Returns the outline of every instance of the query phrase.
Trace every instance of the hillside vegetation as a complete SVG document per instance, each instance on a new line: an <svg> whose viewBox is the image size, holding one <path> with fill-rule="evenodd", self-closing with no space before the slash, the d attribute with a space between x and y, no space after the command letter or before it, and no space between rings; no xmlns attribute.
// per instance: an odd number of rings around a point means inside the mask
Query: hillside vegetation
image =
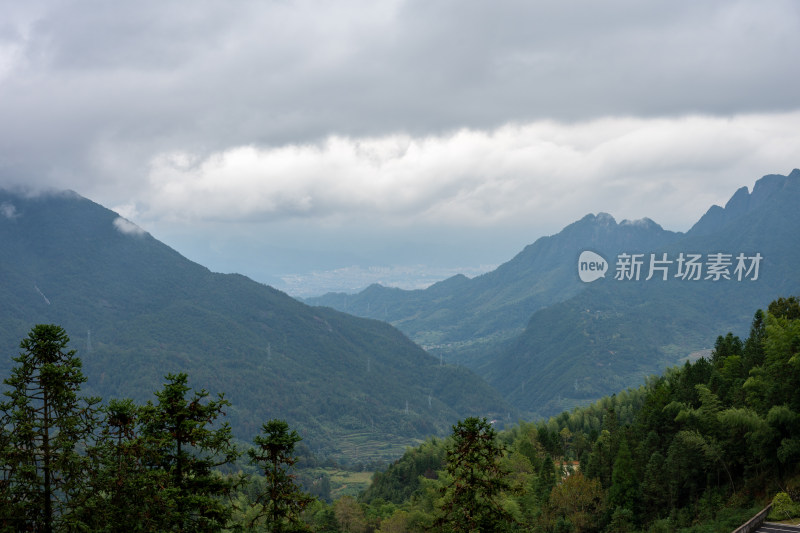
<svg viewBox="0 0 800 533"><path fill-rule="evenodd" d="M745 341L730 333L718 337L710 359L701 358L648 380L643 386L541 422L523 423L498 434L487 418L469 417L455 424L449 439L432 439L409 451L384 472L376 474L359 504L343 479L332 504L314 499L299 486L291 469L298 461L294 446L303 438L282 419L265 421L248 451L251 475L234 474L245 451L236 445L225 414L231 402L188 387L186 373L168 374L162 388L144 406L128 399L107 401L82 395L82 366L61 326L37 324L22 342L11 372L4 382L8 389L0 406L0 530L72 531L161 530L224 531L228 530L393 531L539 531L543 532L730 531L775 495L775 512L791 516L799 509L800 479L800 300L794 297L772 301L767 312L757 311Z"/></svg>
<svg viewBox="0 0 800 533"><path fill-rule="evenodd" d="M463 362L492 384L517 409L531 417L551 416L642 382L644 378L686 360L694 352L711 349L719 330L746 335L753 305L764 306L779 296L800 292L800 248L797 244L800 231L800 169L786 176L768 174L756 182L751 193L745 186L734 193L724 207L712 206L686 234L666 231L650 220L616 222L609 214L588 215L549 238L544 236L492 272L470 279L460 275L417 292L373 286L355 295L332 294L308 301L390 322L443 360ZM727 279L709 280L704 270L700 280L677 279L677 258L682 254L700 254L705 262L713 253L729 254L732 262ZM578 255L587 249L603 255L609 267L605 277L588 284L580 282L577 271ZM642 254L644 263L639 279L615 280L619 253ZM737 280L733 272L738 254L762 257L757 279ZM672 260L666 281L658 274L647 282L650 254Z"/></svg>
<svg viewBox="0 0 800 533"><path fill-rule="evenodd" d="M679 234L667 231L651 221L645 223L617 222L608 213L587 216L566 227L557 235L540 238L495 270L472 279L459 275L437 283L426 289L410 291L373 285L355 295L333 293L306 300L309 304L332 307L355 315L383 320L393 324L431 352L445 356L448 360L472 363L482 355L520 333L533 312L566 299L580 292L584 288L573 269L581 250L587 247L611 255L627 249L644 249L650 246L660 246L673 241Z"/></svg>
<svg viewBox="0 0 800 533"><path fill-rule="evenodd" d="M522 424L495 437L504 450L498 456L508 489L487 504L499 506L511 515L505 523L498 523L494 530L567 531L732 531L780 491L800 498L800 300L782 297L754 315L749 336L743 341L733 334L718 337L710 359L702 358L648 379L645 386L609 397L542 422ZM377 474L362 499L372 507L389 501L396 507L389 520L403 523L404 531L423 531L446 514L443 507L452 484L465 482L447 475L446 467L452 459L452 440L431 440L409 451L385 472Z"/></svg>
<svg viewBox="0 0 800 533"><path fill-rule="evenodd" d="M329 309L311 308L274 289L239 275L214 273L190 261L111 211L71 192L32 197L0 191L0 204L7 205L10 216L0 215L0 299L5 307L0 319L0 372L8 373L20 340L34 323L54 323L66 328L82 361L89 394L146 401L162 386L165 373L188 372L193 387L225 392L232 403L227 416L236 437L247 440L267 418L285 418L304 435L304 442L317 454L365 462L392 457L431 434L445 434L452 423L465 416L482 415L506 418L513 412L493 389L466 368L442 364L388 324L357 318Z"/></svg>
<svg viewBox="0 0 800 533"><path fill-rule="evenodd" d="M800 227L800 213L796 208L800 199L800 170L787 178L776 176L761 178L750 195L745 189L736 193L724 208L711 209L680 241L658 250L674 260L680 253L719 252L762 256L758 279L704 279L690 281L674 277L675 265L668 279L636 280L616 280L610 275L589 285L584 291L570 299L533 314L524 332L505 348L485 360L478 371L512 403L523 411L549 416L641 382L647 375L659 373L696 351L711 348L719 331L731 331L741 336L746 335L753 303L762 307L783 294L794 294L800 291L800 247L795 245Z"/></svg>

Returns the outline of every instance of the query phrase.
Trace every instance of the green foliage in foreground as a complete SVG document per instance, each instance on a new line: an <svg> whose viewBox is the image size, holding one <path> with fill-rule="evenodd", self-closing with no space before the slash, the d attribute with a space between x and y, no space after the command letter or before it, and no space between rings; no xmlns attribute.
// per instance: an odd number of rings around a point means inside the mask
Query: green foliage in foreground
<svg viewBox="0 0 800 533"><path fill-rule="evenodd" d="M49 325L36 325L20 345L22 352L13 360L18 364L5 382L11 389L5 393L8 399L0 404L0 469L0 527L19 530L27 529L27 525L35 523L37 532L71 528L83 496L83 484L89 463L86 456L80 453L90 440L96 420L96 399L78 398L78 392L85 379L81 371L81 364L74 351L67 349L68 337L62 328Z"/></svg>
<svg viewBox="0 0 800 533"><path fill-rule="evenodd" d="M288 468L295 464L294 447L301 439L295 431L290 431L288 424L281 420L272 420L263 426L263 434L255 437L254 442L257 446L248 452L252 462L258 465L263 471L266 489L255 499L260 509L247 525L251 527L261 519L273 531L285 531L298 526L300 513L310 503L311 498L302 492L296 484L292 475L288 473Z"/></svg>
<svg viewBox="0 0 800 533"><path fill-rule="evenodd" d="M145 407L128 400L113 400L98 411L96 399L79 398L80 363L66 347L66 334L58 326L36 326L23 344L0 414L0 531L54 531L82 530L247 531L392 532L455 531L612 532L727 532L748 519L775 493L774 512L792 514L800 501L800 301L787 297L756 313L749 336L744 342L731 334L718 337L711 359L700 359L652 378L638 390L629 390L543 422L524 423L498 434L486 419L467 418L455 426L449 439L426 441L379 474L359 500L347 494L331 504L310 498L298 486L292 471L299 435L283 421L267 421L248 454L262 475L251 477L231 473L240 454L223 419L224 398L210 399L204 391L191 393L184 374L169 375L163 389ZM60 424L74 435L60 443Z"/></svg>
<svg viewBox="0 0 800 533"><path fill-rule="evenodd" d="M751 517L766 501L765 496L787 487L800 487L800 303L797 298L782 298L755 314L749 336L744 342L731 334L719 337L710 360L700 359L648 380L646 385L538 423L524 423L496 437L505 448L501 458L507 487L498 497L499 504L512 516L519 530L551 532L652 531L730 531ZM386 523L404 521L404 531L424 531L449 503L441 491L456 479L448 470L447 450L452 450L455 440L430 442L410 451L384 473L376 474L373 484L362 496L367 509L390 502L398 508ZM782 509L800 503L800 490L784 502ZM432 468L439 476L429 475Z"/></svg>
<svg viewBox="0 0 800 533"><path fill-rule="evenodd" d="M772 507L768 519L774 521L781 521L790 520L794 518L800 518L800 502L794 502L786 492L778 492L772 500Z"/></svg>
<svg viewBox="0 0 800 533"><path fill-rule="evenodd" d="M156 393L156 401L139 407L129 400L114 400L100 410L97 405L100 400L79 398L80 384L84 382L79 359L67 347L69 339L61 326L37 324L20 345L22 349L11 377L5 380L7 401L0 403L0 531L218 531L233 525L234 512L251 506L246 500L238 509L229 501L244 480L240 475L224 475L218 468L231 464L241 455L234 444L229 424L219 421L229 403L221 396L209 401L207 391L191 392L185 374L169 374L162 390ZM298 435L289 432L285 422L273 420L264 425L266 436L256 438L257 451L250 452L254 462L268 470L270 531L282 531L283 522L296 523L302 507L296 503L308 501L284 470L294 462L292 455Z"/></svg>
<svg viewBox="0 0 800 533"><path fill-rule="evenodd" d="M500 463L505 448L496 441L496 432L486 420L470 417L453 427L452 446L447 450L446 475L447 481L441 488L442 497L438 505L441 514L437 519L436 524L444 529L459 532L480 531L492 530L497 531L508 529L513 521L512 515L499 504L499 498L510 486L506 471Z"/></svg>

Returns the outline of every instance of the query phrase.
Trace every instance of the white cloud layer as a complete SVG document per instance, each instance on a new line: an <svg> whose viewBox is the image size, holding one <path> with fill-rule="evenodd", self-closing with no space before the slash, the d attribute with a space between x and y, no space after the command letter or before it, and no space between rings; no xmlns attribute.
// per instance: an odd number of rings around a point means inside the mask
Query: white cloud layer
<svg viewBox="0 0 800 533"><path fill-rule="evenodd" d="M800 112L731 117L695 116L672 118L609 118L569 124L549 121L504 126L490 131L464 129L448 135L417 137L399 135L365 138L331 137L320 143L270 147L243 146L201 157L185 153L161 154L152 161L146 192L140 198L139 215L145 218L182 220L263 221L295 217L339 222L366 217L387 224L419 223L470 226L502 225L518 221L543 224L547 219L563 219L565 224L584 213L605 210L623 216L648 216L663 224L677 224L683 229L713 203L723 201L737 188L767 173L788 173L798 163Z"/></svg>

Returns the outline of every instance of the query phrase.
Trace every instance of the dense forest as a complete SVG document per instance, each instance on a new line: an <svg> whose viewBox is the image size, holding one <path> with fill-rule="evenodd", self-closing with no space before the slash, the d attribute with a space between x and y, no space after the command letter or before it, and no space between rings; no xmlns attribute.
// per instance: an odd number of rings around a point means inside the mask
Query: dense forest
<svg viewBox="0 0 800 533"><path fill-rule="evenodd" d="M710 359L701 358L648 380L644 386L609 397L587 407L566 412L545 422L523 423L497 436L503 452L497 456L507 488L490 499L476 499L508 511L507 529L539 531L675 531L693 527L698 531L732 531L779 492L800 504L800 303L796 297L774 300L766 312L756 311L748 338L744 341L731 334L718 337ZM373 484L361 497L366 504L393 502L405 523L401 530L421 531L436 524L446 495L455 482L442 474L452 455L452 441L431 440L408 452L385 472L376 474Z"/></svg>
<svg viewBox="0 0 800 533"><path fill-rule="evenodd" d="M530 531L553 532L612 531L730 531L774 498L773 513L797 514L800 488L800 300L792 297L779 299L755 313L749 336L743 341L730 333L718 338L710 359L701 358L648 380L645 384L545 421L525 422L499 433L487 419L468 418L455 425L449 438L428 440L373 477L372 485L358 498L343 496L332 502L311 497L295 471L300 437L284 420L267 420L248 447L234 441L225 417L228 400L188 388L186 374L169 374L161 391L148 403L82 397L79 389L86 380L64 329L53 325L36 325L23 342L0 403L0 528L4 531L381 531Z"/></svg>

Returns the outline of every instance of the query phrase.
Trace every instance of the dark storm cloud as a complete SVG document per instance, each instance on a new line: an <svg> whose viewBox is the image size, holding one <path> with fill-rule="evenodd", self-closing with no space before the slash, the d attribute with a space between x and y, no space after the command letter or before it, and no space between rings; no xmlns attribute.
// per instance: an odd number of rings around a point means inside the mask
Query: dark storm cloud
<svg viewBox="0 0 800 533"><path fill-rule="evenodd" d="M417 135L467 128L494 128L506 123L550 119L574 121L603 116L657 116L702 113L720 115L797 109L800 73L794 64L794 51L800 49L800 6L795 2L711 2L679 4L672 2L427 2L155 2L115 3L95 1L34 4L14 10L0 31L4 52L0 117L5 125L0 141L4 171L27 176L64 176L60 181L91 178L100 151L113 149L125 164L168 150L212 151L247 144L276 145L320 140L333 133L354 136L405 132Z"/></svg>

